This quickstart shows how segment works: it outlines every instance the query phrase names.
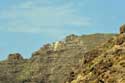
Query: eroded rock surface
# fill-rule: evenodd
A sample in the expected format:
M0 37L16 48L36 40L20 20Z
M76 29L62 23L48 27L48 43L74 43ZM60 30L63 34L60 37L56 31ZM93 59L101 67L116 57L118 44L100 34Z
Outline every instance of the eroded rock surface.
M23 56L22 58L21 54L17 53L13 54L9 54L8 59L8 60L12 61L10 60L23 60Z
M86 56L86 63L91 62L94 58L99 56L95 55L97 54L99 55L102 50L98 51L94 50L93 51L92 53L87 53L85 52L89 51L95 48L96 47L100 46L100 45L114 36L113 34L98 34L86 35L78 36L73 34L68 36L64 39L65 40L55 42L50 44L47 44L42 47L38 50L34 52L33 53L31 58L29 59L22 59L24 58L20 55L22 54L14 53L16 54L11 54L8 56L8 60L2 61L0 63L0 83L63 83L68 79L68 75L73 77L69 80L71 81L76 78L76 74L77 74L79 70L76 70L77 69L80 67L82 60L81 60L83 57L85 53L89 56ZM94 54L94 56L94 57L88 58L93 54ZM106 49L109 45L105 45ZM96 68L93 68L93 70L96 70ZM123 62L121 64L125 65L123 63ZM75 69L76 71L74 71ZM70 72L70 75L69 74Z
M70 72L75 72L73 80L72 77L73 76L69 76L68 80L64 83L124 83L125 81L125 37L124 30L122 30L122 32L120 27L120 34L119 34L116 36L107 41L103 44L98 47L97 47L93 50L89 51L86 53L85 53L83 58L81 62L81 65L80 63L76 70ZM123 28L125 27L123 26L121 27Z

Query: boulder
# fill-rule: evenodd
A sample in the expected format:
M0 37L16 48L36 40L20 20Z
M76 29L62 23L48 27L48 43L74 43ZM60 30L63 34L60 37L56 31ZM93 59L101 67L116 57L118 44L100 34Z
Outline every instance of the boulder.
M125 24L123 24L120 28L120 34L125 33Z
M16 53L12 54L9 54L8 59L9 60L23 60L23 57L20 55L22 54Z

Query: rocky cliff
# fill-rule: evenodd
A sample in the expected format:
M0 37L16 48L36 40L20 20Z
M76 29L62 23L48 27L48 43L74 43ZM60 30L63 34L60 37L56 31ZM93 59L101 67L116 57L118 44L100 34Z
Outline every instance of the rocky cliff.
M50 44L47 44L42 47L37 51L33 52L33 53L30 59L25 59L18 53L8 55L8 59L0 62L0 83L61 83L68 82L68 83L72 82L79 83L82 79L82 83L88 83L88 79L89 80L93 81L94 80L95 82L94 78L98 77L98 80L103 81L101 78L100 73L102 73L102 70L107 75L109 67L113 67L112 59L114 62L116 60L121 60L121 62L117 63L118 61L114 64L122 64L124 67L124 60L123 63L119 56L121 56L122 55L115 56L114 60L111 58L114 57L113 53L116 55L122 52L124 55L124 51L121 50L117 52L116 53L117 45L115 49L114 42L117 39L110 39L112 38L116 38L114 34L98 34L86 35L78 36L73 34L68 36L64 39L65 40L55 42ZM120 43L119 40L115 43ZM114 66L115 67L111 69L114 69L118 66ZM118 71L121 72L122 68ZM124 44L120 44L121 47ZM84 78L87 81L84 82ZM106 43L104 42L109 41ZM120 73L117 74L121 75ZM116 51L112 51L114 52L111 51L114 50ZM109 62L106 61L109 60ZM100 75L100 80L99 78Z
M121 33L118 35L105 42L105 43L94 49L85 53L78 67L77 66L75 70L70 72L70 75L65 83L125 83L125 33L125 26L122 26L122 28L120 30Z

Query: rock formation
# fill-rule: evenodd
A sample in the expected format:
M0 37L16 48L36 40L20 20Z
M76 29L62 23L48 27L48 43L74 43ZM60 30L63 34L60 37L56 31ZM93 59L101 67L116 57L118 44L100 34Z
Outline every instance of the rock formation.
M123 24L120 28L120 34L125 33L125 24Z
M125 83L125 34L123 34L125 31L124 32L125 27L124 24L121 28L120 26L120 34L119 34L116 36L112 38L99 47L95 48L95 50L87 51L89 52L85 53L80 65L79 64L79 69L77 66L77 69L75 71L77 70L77 72L76 72L74 77L76 78L72 79L71 80L72 76L69 77L66 83ZM71 79L70 81L68 80Z
M125 33L124 35L125 31L125 24L123 24L120 28L120 33L117 37L116 41L116 45L120 45L121 44L124 42L125 42Z
M22 54L16 53L12 54L9 54L8 59L9 60L23 60L23 57L20 55Z
M80 70L77 70L80 66L83 61L81 60L85 54L87 59L83 62L86 62L86 64L94 59L94 57L98 57L98 55L103 51L98 51L100 52L93 50L93 52L91 53L85 53L93 49L97 46L99 46L104 42L108 40L114 36L114 34L93 34L91 35L85 35L79 36L73 35L67 36L64 40L60 41L57 43L55 42L51 44L47 44L42 47L38 50L33 53L31 58L29 59L23 59L21 55L17 53L13 54L10 54L8 57L9 60L1 61L0 64L0 83L64 83L68 77L68 76L71 77L68 81L70 81L74 80L77 76L76 74L78 74ZM105 46L105 50L106 49L111 46L106 44ZM93 57L89 59L89 57L94 54L94 56ZM79 78L83 76L81 75L79 75ZM122 62L121 64L124 66L124 65ZM84 67L84 66L85 65L81 66ZM97 55L95 54L99 54ZM89 56L87 56L88 54Z

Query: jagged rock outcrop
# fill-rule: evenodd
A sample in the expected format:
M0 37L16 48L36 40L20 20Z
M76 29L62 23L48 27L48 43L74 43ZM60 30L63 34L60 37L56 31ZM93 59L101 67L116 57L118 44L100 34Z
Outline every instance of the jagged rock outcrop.
M121 34L125 33L125 24L123 24L120 28L120 34Z
M125 42L125 35L123 34L119 34L119 35L116 40L116 45L120 45Z
M71 79L72 77L73 76L69 76L68 80L64 83L125 83L125 34L121 33L121 27L120 29L120 34L119 34L116 36L112 38L100 46L101 47L96 47L95 50L88 51L84 56L81 62L81 64L79 64L79 69L78 66L76 70L70 72L75 72L75 73L74 77L75 78ZM74 71L78 71L76 72ZM71 80L69 80L70 78Z
M99 57L96 54L100 55L100 52L103 50L98 51L94 50L93 51L92 53L86 53L86 52L91 50L98 46L104 42L108 40L114 36L114 34L94 34L90 35L84 35L80 36L72 35L67 36L63 41L55 42L51 44L47 44L42 47L38 50L33 53L31 58L29 59L23 59L20 54L13 54L9 55L8 60L7 60L0 62L0 83L64 83L68 76L70 76L73 77L69 80L71 81L76 78L76 73L77 75L79 70L75 70L78 69L80 67L82 61L81 60L84 55L85 54L91 56L94 52L95 56L95 57ZM89 62L95 58L93 56L91 59L90 61L88 56L86 56L86 63ZM105 45L105 48L109 47L109 45ZM69 74L69 72L71 72L70 75ZM112 40L111 42L113 42Z
M18 53L13 53L15 54L10 54L8 55L8 59L4 61L1 61L0 64L0 83L24 83L22 81L18 80L18 75L19 77L20 73L24 68L26 64L27 63L29 62L25 59L23 59L22 55Z
M9 54L8 56L8 60L12 61L13 60L14 61L23 60L23 57L20 55L22 54L16 53L12 54Z

